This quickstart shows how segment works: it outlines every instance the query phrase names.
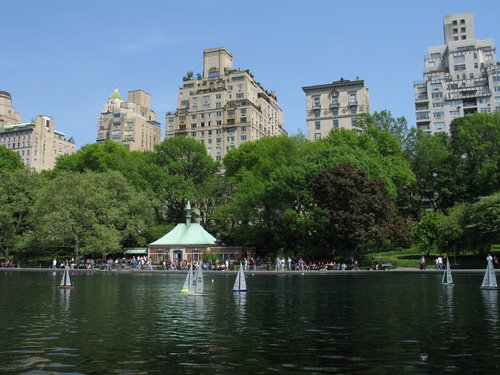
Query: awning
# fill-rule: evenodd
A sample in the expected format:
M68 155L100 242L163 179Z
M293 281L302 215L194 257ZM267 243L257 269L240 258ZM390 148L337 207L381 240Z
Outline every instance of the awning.
M128 249L123 253L126 255L147 255L147 248L136 248L132 249Z

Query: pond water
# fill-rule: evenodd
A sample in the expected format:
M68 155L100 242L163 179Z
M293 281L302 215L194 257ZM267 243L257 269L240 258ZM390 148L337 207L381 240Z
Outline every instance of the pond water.
M379 272L318 274L247 274L248 294L232 294L235 273L205 274L205 297L195 297L179 293L186 274L112 272L72 273L74 288L70 290L57 289L62 272L7 272L0 272L1 307L0 312L0 373L125 374L323 374L439 374L443 373L482 374L500 374L500 329L497 291L480 291L482 274L457 274L454 287L441 287L440 274Z

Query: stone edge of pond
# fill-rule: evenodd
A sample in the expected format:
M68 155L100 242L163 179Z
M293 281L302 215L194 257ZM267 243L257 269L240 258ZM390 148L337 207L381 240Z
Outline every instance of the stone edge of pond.
M386 270L325 270L301 271L276 271L260 270L254 271L248 270L245 274L264 275L295 275L299 276L316 275L370 275L375 274L379 275L390 274L415 273L424 274L442 274L443 270L430 269L426 270L421 270L417 268L412 268L403 267ZM115 274L183 274L187 271L157 270L114 270L110 271L95 269L91 270L83 269L72 269L71 273L101 273L106 274L110 273ZM0 272L63 272L65 269L39 268L9 268L1 267ZM484 269L453 269L454 274L484 273ZM236 274L238 271L204 271L204 273L213 275L216 274ZM500 270L495 270L497 274Z

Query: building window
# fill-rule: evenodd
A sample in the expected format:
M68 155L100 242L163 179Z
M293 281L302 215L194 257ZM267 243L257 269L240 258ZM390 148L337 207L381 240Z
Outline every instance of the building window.
M332 107L332 115L334 116L338 116L339 112L339 108L337 107Z
M459 65L455 65L454 67L455 71L461 71L466 69L466 65L465 64L461 64Z
M445 125L445 123L443 122L438 122L434 123L434 128L437 129L443 129Z
M443 93L441 92L433 92L432 94L432 98L441 98L443 97Z
M349 102L352 103L356 103L356 93L350 93L349 96Z
M351 118L351 125L352 127L356 127L357 125L357 118L353 117L355 118Z
M350 109L350 113L352 114L356 114L357 112L357 107L355 106L351 106Z
M434 112L433 115L434 118L443 118L444 116L444 112L440 111L441 112Z
M244 98L244 94L242 93L237 93L236 95L236 99L240 99Z
M219 153L221 152L221 147L219 146L216 147L216 152Z
M320 118L320 111L321 110L318 109L314 110L314 117L318 118L319 116Z
M321 133L315 133L314 138L316 140L322 139L321 138Z
M241 135L240 138L241 141L246 141L247 139L247 135Z
M442 102L436 102L438 103L434 103L432 104L433 108L439 108L444 106L444 103Z
M314 107L320 107L320 98L318 97L314 97L313 99L313 103Z
M216 99L221 99L221 94L216 94Z
M491 113L491 109L488 107L484 108L481 108L480 111L482 113Z
M208 78L215 78L219 77L219 71L217 70L213 70L208 72Z
M460 110L452 110L454 111L450 111L450 115L453 117L457 117L460 116Z
M320 128L320 121L316 121L315 124L315 130L319 130Z
M490 98L479 98L479 103L482 104L489 104L490 102Z
M335 119L333 121L333 128L339 128L339 120Z

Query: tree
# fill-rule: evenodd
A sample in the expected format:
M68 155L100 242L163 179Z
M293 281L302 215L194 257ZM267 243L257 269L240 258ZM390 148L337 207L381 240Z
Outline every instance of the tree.
M373 114L365 113L361 114L358 118L358 126L366 131L370 128L378 129L388 134L391 134L398 142L404 153L410 147L413 130L408 127L407 121L404 116L396 118L392 117L391 111L383 110L380 112L374 112Z
M31 225L31 217L34 199L34 195L39 186L37 176L33 176L23 169L19 169L10 172L0 171L0 249L4 256L8 257L19 248L20 240L21 235L30 229Z
M0 145L0 172L6 172L25 168L24 165L19 155L15 152L10 150L5 147Z
M136 191L119 172L113 171L98 173L89 171L81 174L69 173L62 173L58 175L39 191L34 207L34 237L46 248L64 252L68 255L78 256L88 254L104 256L110 253L120 251L124 245L145 245L144 233L151 221L152 215L149 202L145 195Z
M370 246L382 247L386 240L397 242L401 241L394 229L403 223L397 219L390 196L384 183L379 178L370 178L365 171L356 168L349 162L342 162L333 168L322 172L311 181L311 190L316 204L325 211L322 220L322 226L315 239L322 242L329 250L330 256L341 255L354 255L359 256L363 250Z
M176 223L184 221L184 209L188 199L194 201L197 195L202 200L200 192L204 183L208 183L212 176L219 173L219 165L208 155L204 146L200 143L192 139L184 137L174 137L166 140L157 146L153 159L155 166L155 179L151 181L153 189L161 205L159 215L167 222L172 222ZM213 210L206 205L210 205L210 201L205 199L204 211Z
M459 203L454 206L441 218L439 228L439 235L438 244L439 248L449 251L453 251L455 255L463 248L465 241L464 235L465 233L464 229L465 221L465 211L467 204L463 203Z
M450 152L453 156L454 163L455 181L454 186L458 188L455 192L455 201L471 202L476 198L489 195L497 191L500 184L500 111L492 114L477 113L473 115L455 119L450 126Z
M423 249L427 249L427 256L431 249L436 247L439 237L439 231L443 217L441 213L433 211L425 211L421 214L420 221L414 224L412 228L413 238L413 243Z
M478 251L483 255L491 250L492 245L500 243L500 191L488 196L482 197L475 203L466 206L464 214L464 237L466 241L466 245L470 248Z
M416 181L414 191L419 200L419 208L428 205L435 210L452 207L454 203L455 178L455 174L460 172L455 170L448 148L449 137L445 134L440 134L433 136L429 136L420 131L417 136L414 152L411 159L411 167L416 177Z

